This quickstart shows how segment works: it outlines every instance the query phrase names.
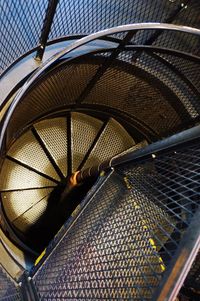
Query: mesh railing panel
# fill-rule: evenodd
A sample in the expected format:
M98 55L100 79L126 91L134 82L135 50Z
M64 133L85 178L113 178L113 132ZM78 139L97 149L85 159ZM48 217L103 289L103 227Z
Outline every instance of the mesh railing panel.
M0 50L1 54L0 63L0 74L14 61L23 54L35 47L39 45L39 39L42 28L43 23L48 2L48 0L41 0L33 1L29 0L25 1L21 0L8 0L0 2L0 37L1 35L0 43Z
M143 52L141 55L139 60L137 60L136 65L137 66L152 74L157 78L158 78L179 98L180 102L179 108L176 101L171 101L171 105L177 113L179 111L179 117L182 117L182 121L185 120L185 122L190 118L188 117L194 118L198 116L200 111L199 100L198 92L199 93L198 87L194 86L196 89L188 85L187 79L190 79L193 86L193 78L197 76L198 77L199 64L197 61L195 64L187 60L171 55L163 55L155 51L153 55ZM165 127L164 132L166 129L165 122L170 122L167 117L163 124L156 125L161 128ZM189 76L187 78L185 73L182 72L187 68L187 73L191 72L191 80ZM174 123L174 125L168 123L168 127L171 128L178 126L179 125ZM184 74L180 76L178 72L172 68L175 67ZM166 60L164 61L160 60L160 56ZM162 112L165 117L166 114L166 110ZM184 111L188 112L189 116L185 115ZM166 65L165 61L170 64L171 65ZM178 67L180 63L182 67ZM190 63L193 69L191 70Z
M200 5L198 0L188 1L184 3L180 0L176 1L171 1L167 0L163 1L153 0L144 1L133 0L135 1L128 0L114 3L110 0L105 0L100 2L90 0L74 1L60 0L57 7L49 37L50 40L66 35L75 34L85 34L92 33L107 28L124 24L144 22L166 22L187 25L199 28L199 13ZM0 74L14 61L23 54L35 47L38 46L47 7L49 0L44 0L34 1L8 0L0 3L1 15L0 23L1 37L0 47L2 55L0 62ZM179 34L164 33L157 39L155 35L151 43L156 40L156 44L164 44L170 45L175 48L189 50L197 52L199 48L194 37L188 36L181 42ZM152 32L139 32L133 40L138 42L147 43L152 37Z
M35 86L17 107L8 127L8 141L16 133L16 129L20 129L29 123L47 113L56 110L60 108L73 106L77 101L83 106L93 106L94 109L103 106L117 111L136 120L149 130L153 132L155 136L167 136L171 131L175 132L185 127L183 125L199 115L199 111L198 98L194 91L190 89L185 81L156 58L144 53L136 60L132 60L136 52L126 50L119 54L118 58L109 63L107 53L100 53L96 55L90 55L77 59L73 62L59 67L51 72L40 81ZM100 68L104 70L101 75L94 81L97 73L101 72ZM195 73L194 67L191 74ZM91 87L91 81L95 82Z
M158 54L162 57L166 59L172 66L172 68L174 67L178 69L183 75L186 79L190 80L194 86L199 92L200 90L200 62L196 61L195 62L185 58L177 57L172 56L174 55L164 54Z
M152 300L158 286L163 276L171 268L170 264L175 255L177 255L179 245L187 240L185 234L195 214L199 208L200 179L199 174L199 161L200 157L199 142L194 142L187 147L183 147L152 158L146 159L139 163L118 168L108 179L83 210L79 217L68 230L58 244L33 277L33 281L40 300L51 300L61 298L75 300L146 300Z
M181 1L176 1L173 3L167 0L163 1L152 0L144 0L140 1L136 0L132 1L132 0L121 1L114 2L110 0L99 1L85 0L80 1L77 0L73 1L60 1L57 10L49 37L52 38L69 34L77 34L82 33L86 34L95 32L107 28L124 24L146 22L166 22L171 15L178 7L180 8Z
M3 269L3 268L0 264L0 300L3 301L21 301L22 299L22 297L20 293L19 292L19 287L16 286L16 285L10 278Z
M123 168L122 171L123 175L127 177L129 183L133 188L137 195L137 190L143 193L144 197L148 197L153 200L156 205L162 208L172 217L176 220L176 226L180 234L188 227L194 214L197 210L200 204L199 197L200 190L199 189L199 183L200 179L199 174L200 165L199 162L200 158L199 141L198 141L186 146L164 154L153 155L151 159L147 159L140 163L135 165Z

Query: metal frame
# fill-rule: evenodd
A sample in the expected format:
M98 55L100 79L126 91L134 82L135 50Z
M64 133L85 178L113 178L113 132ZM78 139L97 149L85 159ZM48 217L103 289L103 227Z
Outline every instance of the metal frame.
M0 141L0 147L1 149L3 140L6 130L7 126L16 106L21 99L34 82L38 77L46 72L48 68L52 66L56 61L77 48L86 44L92 41L105 36L106 35L110 35L122 32L130 31L147 30L163 30L183 32L185 33L192 34L200 36L200 30L193 28L185 26L180 26L162 23L145 23L141 24L137 23L138 24L131 24L120 26L114 28L108 29L92 34L81 39L75 42L71 45L47 61L38 68L29 78L17 94L14 99L9 109L2 128L2 133Z

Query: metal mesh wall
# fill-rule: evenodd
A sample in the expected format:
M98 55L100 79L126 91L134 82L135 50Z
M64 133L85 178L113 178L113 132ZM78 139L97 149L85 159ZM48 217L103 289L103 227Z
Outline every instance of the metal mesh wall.
M149 53L142 52L139 57L135 60L136 50L125 50L120 52L117 59L109 61L110 52L101 53L93 55L87 55L83 57L55 68L41 79L36 84L17 107L11 119L8 129L8 139L12 138L16 133L16 129L20 130L29 123L50 111L58 110L58 108L69 108L75 104L77 108L91 106L97 110L114 110L132 118L132 122L137 122L141 128L145 129L156 139L161 137L188 127L188 124L193 125L200 112L198 84L192 80L199 69L199 61L193 62L188 59L180 58L169 54L170 59L176 61L178 70L178 63L188 66L187 71L180 71L188 73L188 79L178 73L177 70L171 69L171 65L168 60L163 58L159 52Z
M162 1L154 0L142 1L134 0L118 1L114 3L110 0L99 1L87 0L78 0L74 1L60 0L55 14L51 30L49 36L50 40L66 35L75 34L87 34L107 28L129 23L146 22L163 22L188 25L199 28L199 16L200 5L198 0L174 1L168 0ZM0 8L1 14L0 25L1 35L0 48L2 55L0 61L0 74L14 61L23 54L35 47L38 46L47 7L49 0L43 0L35 1L9 0L0 2ZM153 43L155 39L159 45L164 41L176 48L185 49L188 47L196 52L197 50L197 45L194 38L188 38L180 40L180 34L163 34L158 40L155 35L153 39L150 33L141 33L136 37L135 42L140 40L144 43Z
M35 1L27 0L26 1L20 0L5 0L7 1L0 0L0 37L0 50L1 54L0 63L0 74L14 61L23 54L35 47L39 45L39 39L45 15L46 7L47 9L48 0L39 0Z
M64 236L33 277L33 281L40 300L56 300L60 298L74 300L154 300L153 297L163 276L171 269L170 264L174 256L178 254L178 246L188 239L185 234L199 208L199 161L200 157L199 140L186 147L178 148L174 151L169 151L165 154L154 156L139 163L125 166L116 170L87 204L77 220L75 220Z
M54 20L50 34L50 38L52 38L69 34L78 34L82 33L87 34L111 27L124 24L146 22L152 22L156 21L161 22L165 22L176 10L181 8L181 1L176 1L173 3L167 0L161 1L156 0L152 1L148 0L149 1L144 0L140 1L136 0L132 1L132 0L119 1L115 2L108 0L101 1L83 0L77 0L73 1L60 1Z
M18 288L15 282L11 280L11 279L6 273L0 265L0 300L3 301L21 301L22 299L21 295L19 292L19 286Z

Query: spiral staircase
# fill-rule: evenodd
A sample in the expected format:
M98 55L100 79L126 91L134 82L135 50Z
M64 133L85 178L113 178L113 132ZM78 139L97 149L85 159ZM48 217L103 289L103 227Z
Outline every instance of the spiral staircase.
M0 47L1 51L0 66L0 121L1 125L0 150L0 301L26 300L133 300L137 301L156 300L197 301L200 297L200 147L200 3L196 0L133 1L56 0L30 1L9 0L0 2Z

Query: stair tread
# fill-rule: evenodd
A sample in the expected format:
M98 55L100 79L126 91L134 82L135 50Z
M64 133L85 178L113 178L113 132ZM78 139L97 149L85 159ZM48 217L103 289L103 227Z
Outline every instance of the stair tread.
M84 169L94 165L98 165L99 163L111 158L135 145L135 141L133 139L127 132L117 121L112 118L111 118L102 133L84 165L83 168Z
M31 131L29 131L24 134L17 140L16 141L8 151L8 155L33 168L59 181L59 177L56 172L41 146L40 145L35 138Z
M49 180L34 172L18 164L7 159L5 159L1 172L3 176L1 180L0 189L0 191L4 190L8 191L9 190L17 190L22 189L33 188L38 187L36 188L51 186L56 186L55 182Z
M80 164L84 158L85 154L87 153L91 146L93 142L103 123L103 122L95 118L85 114L79 113L75 112L77 113L72 113L72 139L73 151L72 160L73 172L76 171Z
M65 176L67 175L67 129L66 118L64 117L61 117L57 118L47 119L37 123L34 126L49 152L60 169Z
M18 220L21 216L23 214L29 210L39 202L44 199L44 197L48 195L52 190L52 188L45 188L43 189L39 189L24 191L17 191L7 192L1 193L2 201L6 214L10 221L12 222L18 218Z

